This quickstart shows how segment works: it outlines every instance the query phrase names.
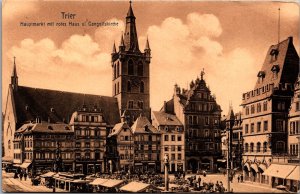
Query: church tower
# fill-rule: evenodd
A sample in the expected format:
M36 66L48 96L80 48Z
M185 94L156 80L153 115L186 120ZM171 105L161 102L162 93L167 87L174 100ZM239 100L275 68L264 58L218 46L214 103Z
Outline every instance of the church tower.
M16 68L15 58L17 57L14 57L13 72L12 70L11 81L11 85L14 90L17 90L18 86L18 78Z
M151 50L149 44L148 37L147 39L145 48L143 53L140 51L139 46L134 13L130 1L130 4L126 19L126 23L125 32L121 36L118 52L114 43L113 47L112 54L112 59L111 63L113 72L112 79L112 85L113 97L117 97L120 113L122 116L126 109L126 120L128 120L131 125L141 113L150 119L150 88L149 71L149 67L151 56Z

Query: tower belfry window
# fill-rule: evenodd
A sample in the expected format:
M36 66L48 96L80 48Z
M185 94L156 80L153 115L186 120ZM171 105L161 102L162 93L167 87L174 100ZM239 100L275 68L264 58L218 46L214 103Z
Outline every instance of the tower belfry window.
M129 60L128 63L128 75L134 75L134 65L132 60Z
M144 93L144 82L142 81L140 85L140 93Z
M143 66L143 65L144 64L140 63L138 65L138 76L143 76L143 70L144 72Z

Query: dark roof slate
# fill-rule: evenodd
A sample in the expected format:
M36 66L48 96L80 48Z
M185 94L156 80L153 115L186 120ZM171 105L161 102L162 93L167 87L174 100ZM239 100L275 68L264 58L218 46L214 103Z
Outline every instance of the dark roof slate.
M36 117L40 117L42 121L47 121L50 119L50 123L61 123L59 122L69 123L73 112L77 111L79 109L85 104L89 108L93 109L94 105L101 109L104 115L104 119L107 124L112 125L120 122L120 117L118 108L117 99L113 97L109 97L103 96L69 92L52 90L44 89L33 88L22 86L18 86L18 90L13 90L13 100L14 100L18 127L25 123L36 119Z

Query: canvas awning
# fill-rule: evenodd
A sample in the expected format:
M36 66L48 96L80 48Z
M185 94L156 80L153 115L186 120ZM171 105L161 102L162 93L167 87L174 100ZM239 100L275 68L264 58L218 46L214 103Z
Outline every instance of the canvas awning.
M52 177L57 173L53 172L48 172L42 175L41 176L41 177L46 178Z
M9 156L6 156L2 157L2 163L3 161L13 163L13 157Z
M217 159L217 162L226 162L226 160L224 159Z
M90 183L88 184L95 185L99 185L109 180L107 179L97 178Z
M267 168L267 166L265 164L261 164L257 167L260 169L264 172Z
M128 183L129 184L123 186L123 187L120 188L121 191L129 192L133 192L135 193L139 192L143 192L148 188L150 187L150 184L143 183L141 182L136 182L135 181Z
M26 168L25 169L29 167L30 164L31 166L31 162L26 162L22 163L20 167L22 168Z
M256 173L258 172L258 168L257 164L251 164L250 168L251 167Z
M120 185L124 182L123 180L109 179L108 180L100 184L98 184L104 187L110 188L119 186Z
M295 180L299 181L300 179L300 166L298 166L292 171L293 172L289 174L286 179L293 180Z
M272 164L264 171L263 175L265 175L273 177L281 178L286 179L288 175L289 175L293 172L292 171L297 167L293 165L286 165L276 164Z
M250 167L249 163L245 163L244 166L245 169L246 167L248 171L250 171Z

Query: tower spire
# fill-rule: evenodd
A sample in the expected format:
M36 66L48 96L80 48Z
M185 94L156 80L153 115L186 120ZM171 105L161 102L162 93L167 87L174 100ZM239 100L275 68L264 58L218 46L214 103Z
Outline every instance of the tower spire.
M11 84L13 88L13 89L17 89L18 85L18 79L16 67L16 61L15 63L16 59L16 58L14 55L14 60L13 69L11 77Z
M115 43L114 41L112 52L113 54L116 53L116 48Z
M147 37L145 49L145 52L147 50L151 50L150 47L149 43L148 36Z
M127 51L140 52L138 42L136 27L135 19L136 19L133 12L132 6L132 2L130 1L129 9L127 13L125 31L124 36L125 50Z

